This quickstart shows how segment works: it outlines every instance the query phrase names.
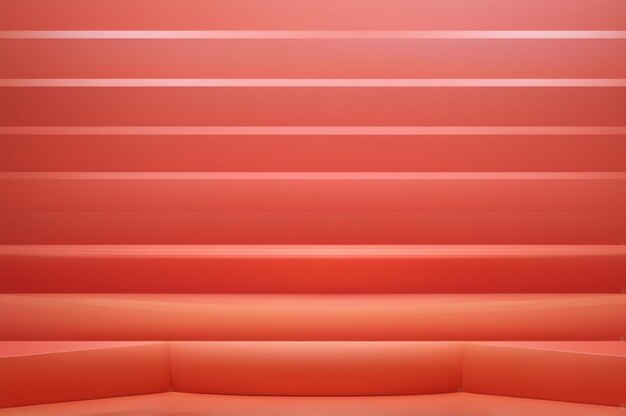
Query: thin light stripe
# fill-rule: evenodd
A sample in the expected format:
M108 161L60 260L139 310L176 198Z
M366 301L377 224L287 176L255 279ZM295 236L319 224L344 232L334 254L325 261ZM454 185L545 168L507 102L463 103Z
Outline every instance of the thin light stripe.
M32 30L30 31L0 31L0 38L9 39L626 39L626 31L570 30L458 30L436 31L395 31L389 30L371 31L359 31L341 30L337 31L323 30L301 31L280 30L276 31L262 30L198 30L192 31L170 30L58 30L40 31Z
M626 172L0 172L0 180L201 180L218 180L222 181L237 180L296 180L300 181L313 180L330 180L334 181L351 180L407 180L411 181L418 180L553 180L626 180Z
M418 79L264 79L207 79L137 78L133 79L123 78L114 78L104 79L100 78L88 79L0 79L0 87L480 87L622 87L626 86L626 79L560 79L518 78L514 79L506 78L462 79L434 79L430 78Z
M217 135L224 136L233 135L288 136L311 135L357 135L361 136L382 135L398 136L449 135L469 136L478 135L496 136L520 135L626 135L626 126L408 126L404 127L392 126L0 126L0 135L158 135L181 135L185 136L206 135Z
M184 258L263 257L283 258L298 257L392 257L427 258L437 257L454 258L480 257L484 258L499 257L612 256L626 256L626 245L383 245L211 245L0 245L0 256L97 257L147 258L154 257Z

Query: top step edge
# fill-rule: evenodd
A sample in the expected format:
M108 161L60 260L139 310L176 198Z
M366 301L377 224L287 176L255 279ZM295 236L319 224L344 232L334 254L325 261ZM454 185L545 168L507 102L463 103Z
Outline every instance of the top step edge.
M76 171L66 172L57 171L49 172L0 172L0 180L185 180L196 180L203 181L210 180L225 181L251 180L256 181L279 180L346 180L350 181L393 180L440 180L444 181L455 180L621 180L626 180L626 172L494 172L308 172L229 172L92 172L80 172Z
M157 39L474 39L478 40L485 39L626 39L626 30L0 30L0 39Z
M169 258L360 258L453 258L534 257L601 256L626 256L626 245L0 245L0 256L80 257Z
M626 135L626 126L0 126L0 135L138 135L250 135L289 136L312 135L366 135L370 136L381 135L407 136L440 135L478 136L489 135L532 135Z

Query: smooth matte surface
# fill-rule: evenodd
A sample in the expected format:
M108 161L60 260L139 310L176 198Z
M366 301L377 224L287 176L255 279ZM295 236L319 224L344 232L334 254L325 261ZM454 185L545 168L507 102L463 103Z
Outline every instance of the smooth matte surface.
M89 29L214 29L221 30L244 29L273 30L285 29L294 30L412 30L416 29L443 30L598 30L625 30L626 26L623 17L626 5L619 0L580 0L573 2L565 0L475 0L470 2L462 0L388 0L382 9L378 0L343 0L339 6L335 0L265 0L261 2L252 0L185 0L181 1L161 0L98 0L89 5L80 0L59 0L52 3L45 0L3 0L0 6L9 12L0 17L0 30Z
M626 57L622 52L626 45L626 39L265 39L136 39L132 40L94 39L87 42L80 39L3 39L0 33L0 60L12 64L0 66L0 78L270 78L274 79L289 78L525 78L626 78Z
M26 342L0 342L0 382L7 386L0 396L0 405L5 407L173 391L208 394L294 396L379 396L466 392L620 406L624 398L623 378L626 362L626 343L622 341L561 342L408 342L404 341L344 342L274 342L270 341L172 342Z
M290 172L251 172L109 173L61 173L55 172L17 173L0 173L0 193L5 196L0 202L0 211L13 212L83 211L204 212L239 212L243 211L300 212L314 211L325 212L367 211L422 212L436 211L455 212L528 211L532 212L577 211L581 212L626 211L626 173L606 172L575 173L569 172L488 172L484 173L428 172L416 173L394 172L367 173L361 172L314 173Z
M169 390L170 380L170 372L168 364L168 346L163 343L138 343L134 345L126 343L96 343L96 345L64 343L40 343L32 347L28 344L8 342L1 342L0 352L4 352L0 358L0 407L22 406L35 404L165 392Z
M9 277L0 281L0 289L5 293L230 293L234 294L285 293L323 293L330 294L371 293L621 293L626 286L626 245L581 245L433 245L429 246L395 245L278 245L170 245L14 245L0 246L0 274ZM125 229L114 223L99 232L107 232L109 238L118 232L128 238L131 231L139 233L139 224L148 214L131 216L136 220ZM200 228L193 228L193 221L204 217L187 215L188 234L179 228L177 238L198 238ZM74 213L74 220L83 217L82 228L93 229L88 217ZM69 224L67 228L60 229L68 239L71 232L81 232ZM27 229L38 234L44 241L51 238L30 225ZM416 236L424 235L426 223L415 229ZM267 228L268 239L281 230ZM86 241L103 236L83 234ZM254 230L259 230L259 224L246 224ZM344 233L347 225L345 221L338 230ZM443 229L434 227L432 233L443 233ZM232 216L231 225L243 217ZM325 229L337 238L337 230ZM555 224L551 223L547 229L553 233ZM150 230L144 228L144 238ZM162 231L166 223L156 229ZM232 238L241 239L241 234Z
M587 344L587 349L557 349L552 345L547 348L541 346L523 345L488 345L472 344L466 345L463 363L463 390L469 392L476 393L595 404L614 406L623 406L626 401L626 342L619 342L614 351L607 351L600 347L594 350L594 343Z
M308 396L360 396L447 393L457 391L461 383L462 345L457 343L373 342L266 342L176 342L170 344L170 353L173 388L177 391L200 393L248 395Z
M256 133L227 135L217 133L197 132L184 135L186 129L168 133L167 129L142 129L134 134L132 130L108 132L98 128L75 134L64 128L65 134L0 134L0 171L17 172L23 171L142 172L246 171L267 172L295 171L340 172L422 172L494 172L603 171L626 172L626 135L612 134L596 135L563 131L556 134L520 130L516 133L474 133L469 129L459 129L454 135L450 132L438 135L433 132L394 135L392 131L360 135L355 133L340 135L336 132L322 133L318 131L279 134L279 129L263 136L258 128Z
M435 395L406 396L334 397L284 397L250 396L223 396L171 392L149 395L43 405L0 410L1 416L101 416L102 414L120 416L148 415L153 416L233 416L250 415L305 416L313 414L321 416L341 416L357 413L364 416L446 416L526 416L530 415L557 416L623 416L623 409L614 407L481 395L466 393L455 393Z
M626 315L626 2L620 0L123 0L0 0L0 250L0 340L48 340L0 342L0 407L55 402L47 405L0 409L0 416L248 416L285 415L410 416L618 416L626 403L626 344L624 340Z
M356 295L205 295L187 294L171 295L73 294L5 295L0 295L0 340L290 340L345 341L445 340L619 340L626 331L626 294L600 295L514 295L500 294L478 295L376 295L372 294Z
M7 244L240 244L468 244L602 244L621 245L626 235L626 216L624 212L579 212L573 211L551 212L427 212L317 211L295 212L290 211L200 212L138 212L130 211L52 212L0 212L0 243Z
M626 87L500 87L496 88L434 87L359 87L353 88L331 87L135 87L74 87L70 88L28 87L0 87L0 126L296 126L571 126L623 126L626 115Z

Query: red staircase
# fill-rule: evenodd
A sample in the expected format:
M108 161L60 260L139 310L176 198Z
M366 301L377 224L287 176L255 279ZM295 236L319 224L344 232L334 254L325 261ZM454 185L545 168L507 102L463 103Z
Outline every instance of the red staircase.
M0 416L196 415L621 416L626 400L626 2L615 0L95 0L0 0L0 261Z

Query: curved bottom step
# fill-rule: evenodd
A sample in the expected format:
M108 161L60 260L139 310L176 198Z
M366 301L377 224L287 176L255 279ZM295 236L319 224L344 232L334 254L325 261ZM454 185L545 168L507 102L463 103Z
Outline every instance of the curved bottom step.
M626 343L619 341L567 342L437 342L376 341L370 342L296 341L156 342L0 342L0 407L7 408L74 401L175 392L236 396L304 397L374 397L428 395L460 392L619 407L626 403L623 376L626 372ZM551 413L534 412L545 416Z

